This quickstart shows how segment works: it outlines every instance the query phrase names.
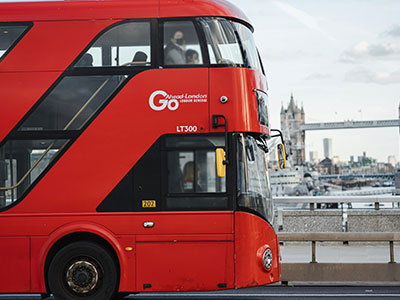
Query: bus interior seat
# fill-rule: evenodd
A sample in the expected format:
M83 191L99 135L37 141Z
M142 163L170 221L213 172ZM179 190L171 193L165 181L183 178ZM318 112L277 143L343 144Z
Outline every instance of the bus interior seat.
M86 53L80 60L77 64L78 67L93 67L93 57L90 53Z
M133 63L138 64L146 64L147 62L147 58L148 58L147 54L141 51L137 51L134 56L132 60Z

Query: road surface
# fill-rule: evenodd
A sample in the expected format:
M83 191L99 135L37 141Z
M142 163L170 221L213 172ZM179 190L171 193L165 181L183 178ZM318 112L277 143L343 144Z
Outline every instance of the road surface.
M400 299L400 283L396 286L305 286L291 286L287 287L275 286L262 287L234 290L219 291L215 292L171 293L143 293L135 295L130 295L125 299L134 300L181 300L185 299L196 300L248 300L253 299L262 300L302 299L300 300L310 299L314 300L321 299L327 300L328 299L348 299L352 300L363 299L374 299L387 300ZM40 295L0 295L0 300L41 300ZM55 299L52 297L49 299Z

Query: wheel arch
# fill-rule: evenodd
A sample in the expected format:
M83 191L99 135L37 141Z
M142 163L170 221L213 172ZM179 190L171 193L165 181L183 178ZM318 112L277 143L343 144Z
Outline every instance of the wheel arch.
M100 245L109 251L115 261L117 267L119 284L120 285L122 269L124 258L122 250L114 234L99 224L93 223L83 223L71 223L59 228L52 233L41 251L41 259L42 263L41 266L43 282L47 293L50 292L48 281L48 276L47 276L50 264L57 252L65 246L77 241L89 241Z

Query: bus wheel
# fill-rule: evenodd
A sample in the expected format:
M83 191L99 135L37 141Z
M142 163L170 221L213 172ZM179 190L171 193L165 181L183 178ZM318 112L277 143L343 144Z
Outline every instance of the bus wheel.
M83 299L90 300L111 300L117 291L118 277L117 266L111 254L104 248L96 243L88 242L75 242L64 247L56 254L51 262L48 273L48 281L50 289L57 300L79 300Z

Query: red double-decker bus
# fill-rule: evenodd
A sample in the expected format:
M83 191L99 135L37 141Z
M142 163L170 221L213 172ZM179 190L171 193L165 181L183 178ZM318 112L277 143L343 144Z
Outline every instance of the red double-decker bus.
M266 78L252 35L253 29L242 12L227 2L220 0L107 0L101 1L0 3L0 293L41 293L44 297L54 293L55 299L110 299L137 292L210 290L240 288L267 284L280 280L278 241L272 225L273 213L267 166L268 140L271 136L269 127Z

